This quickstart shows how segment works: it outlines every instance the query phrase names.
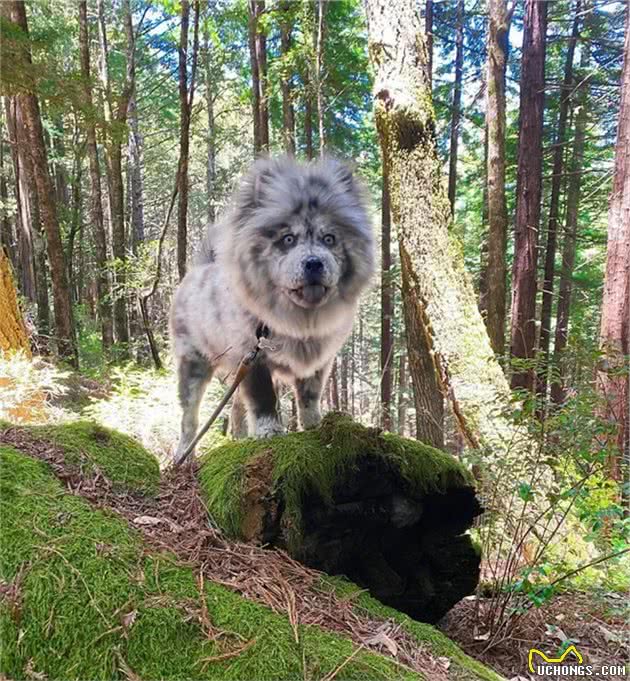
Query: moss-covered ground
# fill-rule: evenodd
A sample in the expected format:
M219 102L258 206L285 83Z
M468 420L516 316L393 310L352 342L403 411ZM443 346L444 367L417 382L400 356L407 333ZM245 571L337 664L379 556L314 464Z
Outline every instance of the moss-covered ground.
M122 489L153 494L159 485L159 471L151 455L129 438L94 424L77 423L63 426L27 427L0 448L0 676L12 679L232 679L236 680L295 679L418 679L424 677L389 658L359 647L346 637L314 626L296 625L288 618L209 580L201 581L195 569L179 563L172 554L149 550L140 532L115 512L97 509L89 501L67 492L50 465L27 455L33 446L53 448L69 464L90 475L97 469ZM430 626L419 624L363 594L356 595L357 587L345 581L327 578L321 587L351 597L356 606L378 618L395 619L424 647L451 660L449 679L496 681L499 677L466 657L460 649ZM311 432L304 437L313 444L304 454L316 457L323 442L334 443L334 431L317 435ZM438 466L432 484L439 486L442 475L461 477L462 484L468 484L459 467ZM313 459L319 478L332 487L334 474L321 458ZM308 461L294 452L294 463L287 458L275 474L288 475L292 465L306 467ZM259 443L246 441L233 451L244 461ZM356 437L344 444L344 452L353 452ZM357 431L357 435L377 438L374 432ZM282 452L282 441L270 443ZM352 456L348 453L345 465L352 466ZM395 455L406 465L404 452Z
M324 679L347 662L334 678L353 679L412 679L420 676L397 665L393 660L362 650L348 640L315 627L299 626L294 630L289 620L218 585L207 582L201 590L191 569L177 565L169 555L146 555L139 535L111 513L95 510L83 499L67 494L45 464L28 458L9 446L0 448L0 487L1 511L0 572L4 595L0 612L0 672L11 679L33 678L42 673L49 679L113 679L130 677L146 679Z
M212 449L202 457L200 480L208 507L213 517L222 529L233 536L239 536L243 519L242 499L246 467L259 456L272 458L272 485L281 480L286 514L295 530L300 528L301 499L306 492L314 490L324 499L330 499L335 484L351 470L360 457L375 456L399 473L412 495L444 492L447 488L471 486L472 482L468 473L451 455L418 442L363 426L340 414L329 414L324 419L320 428L312 431L290 434L264 440L247 439Z

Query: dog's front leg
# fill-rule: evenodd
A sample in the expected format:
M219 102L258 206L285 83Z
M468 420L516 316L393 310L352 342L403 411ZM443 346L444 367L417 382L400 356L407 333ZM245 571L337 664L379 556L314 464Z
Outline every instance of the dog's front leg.
M302 379L296 379L295 386L295 391L297 402L298 416L299 426L301 430L311 429L317 427L321 421L321 410L320 405L323 388L329 373L329 368L326 370L323 369L316 372L310 377Z
M249 371L239 389L243 401L247 410L247 416L249 435L254 437L263 438L270 437L283 433L284 429L279 418L277 399L270 371L264 362L259 360Z
M180 439L174 459L177 464L196 434L198 425L198 417L199 409L206 387L212 376L212 368L208 361L198 353L194 353L191 357L179 357L178 368L178 390L180 403L182 410L181 432Z

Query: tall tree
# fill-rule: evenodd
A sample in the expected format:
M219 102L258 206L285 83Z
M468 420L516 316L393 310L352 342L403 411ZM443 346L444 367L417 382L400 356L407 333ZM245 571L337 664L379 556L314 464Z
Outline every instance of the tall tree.
M108 57L109 53L103 4L102 0L98 0L100 38L101 46L101 75L105 91L105 106L107 125L106 143L109 193L109 201L112 237L112 250L116 265L115 269L116 291L114 298L114 324L120 357L128 356L129 331L127 301L126 270L127 255L125 217L124 184L122 162L122 147L125 140L129 101L133 95L135 86L135 38L130 0L124 0L122 4L124 30L126 38L126 65L124 82L119 96L114 100L109 74Z
M286 154L294 155L296 150L295 137L295 120L292 96L291 73L291 57L293 12L291 0L284 0L280 6L280 32L282 63L281 79L283 134L283 144Z
M207 125L206 156L206 165L207 221L209 225L215 221L216 213L215 209L216 179L216 135L214 109L214 103L216 90L214 81L213 62L213 49L210 38L209 30L206 23L204 39L205 82L206 90Z
M403 272L403 303L408 334L414 316L422 325L411 331L421 338L425 335L432 356L424 359L433 369L434 382L440 384L439 397L449 399L459 425L469 445L487 447L496 454L505 449L505 434L511 429L507 420L497 414L497 404L508 409L510 397L507 382L491 348L470 281L459 258L454 258L449 239L449 227L452 218L447 195L441 181L441 162L437 153L434 129L434 116L428 91L425 41L415 0L402 0L394 4L388 0L366 0L369 52L375 71L373 97L375 119L389 178L392 221L396 224ZM419 347L409 347L409 334L407 338L409 355ZM413 377L414 367L409 367L415 385L417 377Z
M534 356L536 336L537 249L541 207L543 118L547 12L547 1L525 0L520 88L519 136L514 244L514 258L512 276L511 355L515 360L532 360ZM512 373L511 388L523 388L531 390L534 386L534 369L519 367Z
M480 285L480 307L485 313L485 321L492 348L497 355L504 354L505 338L506 289L506 254L508 217L505 191L506 173L505 141L506 125L506 69L509 44L508 40L511 17L506 0L489 0L488 37L486 73L487 84L486 91L486 197L488 233L485 266Z
M588 89L587 80L581 84L578 102L571 162L569 166L569 179L566 198L567 208L562 255L562 263L559 286L554 346L554 377L551 388L551 398L554 403L559 404L564 401L565 393L563 382L563 353L568 343L569 323L579 224L579 213L583 172L585 137L588 115L587 111ZM585 66L588 62L588 44L584 47L581 63Z
M566 132L569 108L573 86L573 67L575 48L579 36L582 0L576 0L574 17L571 35L568 43L561 89L557 128L554 144L551 188L547 230L542 298L540 337L539 342L540 361L538 369L538 392L544 399L547 393L549 352L550 346L552 310L557 242L557 238L564 159L566 151Z
M620 454L611 461L611 472L615 479L621 479L621 461L630 454L630 416L629 412L630 348L630 13L626 7L626 24L620 110L615 151L613 186L609 204L607 253L600 333L600 342L604 357L598 373L598 384L606 405L606 418L617 426L616 442Z
M28 26L25 5L18 0L10 0L4 4L3 10L24 36L17 47L13 56L23 69L32 87L16 95L18 106L23 114L33 168L34 183L37 193L41 220L46 233L48 257L50 267L54 305L55 335L58 354L73 366L78 367L78 356L75 343L71 301L67 278L67 272L63 249L55 199L55 192L48 168L48 157L46 149L38 99L34 91L33 70L30 50Z
M317 0L317 27L315 41L315 61L314 68L316 100L317 104L318 124L319 152L320 156L323 155L326 143L325 135L324 116L323 77L325 28L326 26L325 19L327 4L327 0Z
M187 247L188 235L187 220L189 191L188 180L190 132L191 115L194 95L199 33L199 0L194 3L194 34L192 52L192 67L189 85L188 72L190 3L186 0L182 0L181 9L180 43L179 48L179 87L180 109L180 152L178 170L178 218L177 241L177 260L178 270L180 281L185 276L186 270Z
M452 214L454 214L456 193L458 152L461 112L463 70L464 50L464 0L457 0L456 15L456 32L455 43L456 47L455 66L455 77L451 110L450 142L448 188L448 196Z
M86 142L90 176L91 204L90 216L92 225L96 260L96 281L97 299L103 347L107 351L113 345L113 323L111 303L111 291L107 260L107 246L101 192L101 174L95 126L96 113L93 103L91 78L89 32L87 16L87 0L80 0L79 5L79 44L85 115Z
M252 98L254 141L254 152L256 156L263 152L269 150L269 115L267 97L267 58L266 37L261 28L260 18L265 10L265 0L248 0L248 33L251 69L252 73Z
M432 89L433 71L433 44L434 40L433 35L433 25L434 19L433 4L433 0L426 0L425 7L425 28L427 55L427 66L426 68L429 87L430 91Z
M393 348L392 315L393 311L391 269L391 219L389 195L386 167L383 167L381 216L381 247L382 251L381 260L381 359L380 363L381 379L380 383L381 405L381 424L384 430L392 431L392 397L393 375L392 369L393 359Z

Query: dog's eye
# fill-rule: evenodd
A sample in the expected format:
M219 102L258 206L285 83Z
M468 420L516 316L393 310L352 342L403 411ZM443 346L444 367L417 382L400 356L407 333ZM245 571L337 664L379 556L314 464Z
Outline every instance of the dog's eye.
M292 234L288 234L283 237L282 241L283 245L288 246L292 246L295 242L295 236Z
M335 243L335 236L331 234L328 234L323 237L323 241L326 246L332 247Z

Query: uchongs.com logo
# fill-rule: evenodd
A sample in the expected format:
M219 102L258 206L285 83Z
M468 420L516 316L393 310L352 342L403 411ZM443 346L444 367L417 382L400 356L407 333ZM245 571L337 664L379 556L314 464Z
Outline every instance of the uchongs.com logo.
M597 668L584 662L584 658L575 645L570 645L559 657L551 657L539 650L533 648L529 650L528 659L528 669L533 674L546 678L573 676L580 677L589 676L603 677L620 675L625 677L626 669L624 665L603 665Z

